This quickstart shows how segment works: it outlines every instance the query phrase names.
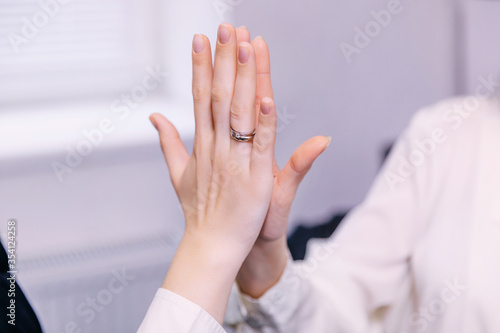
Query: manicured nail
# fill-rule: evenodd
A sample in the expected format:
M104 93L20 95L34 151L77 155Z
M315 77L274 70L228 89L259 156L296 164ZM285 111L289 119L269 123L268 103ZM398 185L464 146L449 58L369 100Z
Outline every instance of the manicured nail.
M261 104L261 110L262 114L266 115L270 113L271 109L272 99L268 97L266 97L262 99Z
M194 53L198 54L204 51L204 44L203 37L199 34L195 34L193 40L193 49Z
M157 131L158 129L158 127L156 122L153 116L150 116L149 118L152 124L155 128Z
M332 138L331 136L327 137L326 136L327 141L328 141L325 147L325 149L330 145Z
M228 28L224 25L223 24L219 26L218 33L218 39L220 44L225 44L229 41L230 37L230 33Z
M239 47L238 58L238 59L241 64L246 64L244 63L248 62L249 56L249 48L247 44L248 43L241 43Z

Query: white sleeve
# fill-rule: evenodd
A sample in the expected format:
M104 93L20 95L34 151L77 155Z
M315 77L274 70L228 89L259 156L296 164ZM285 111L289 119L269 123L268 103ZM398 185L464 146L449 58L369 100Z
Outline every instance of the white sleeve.
M372 319L385 308L395 304L409 280L409 264L416 236L415 224L425 219L428 208L426 204L431 185L437 183L436 178L442 175L441 166L431 154L427 156L423 151L424 162L418 163L417 159L423 157L416 150L431 150L432 144L427 140L436 134L436 110L424 110L415 115L409 127L397 142L364 202L351 212L331 238L325 241L313 241L309 244L306 260L296 262L289 262L279 282L257 300L240 293L238 307L242 313L239 323L231 323L241 332L346 332L353 333L370 331L373 323ZM409 164L409 158L419 166Z
M143 321L137 333L163 333L167 332L186 333L196 332L197 333L224 333L226 332L218 322L209 314L199 306L184 298L166 289L160 288L157 292Z

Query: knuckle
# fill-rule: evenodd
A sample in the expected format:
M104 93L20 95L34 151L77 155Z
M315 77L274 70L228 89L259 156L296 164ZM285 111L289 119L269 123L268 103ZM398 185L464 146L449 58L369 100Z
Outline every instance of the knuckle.
M226 101L231 98L231 93L226 89L219 87L214 87L212 88L211 97L213 102L217 103Z
M289 162L290 169L293 173L298 174L302 173L301 172L300 168L299 168L297 159L293 156L292 157Z
M210 69L211 71L212 60L210 56L209 58L206 54L204 55L195 55L193 58L193 62L194 66L200 69ZM210 64L210 68L208 67Z
M241 114L236 113L232 112L230 112L230 123L233 128L233 129L238 130L240 129L235 125L241 122Z
M262 140L258 139L256 139L255 141L254 139L253 146L254 150L259 154L262 154L266 152L268 147L268 144Z
M241 75L243 80L253 80L256 74L256 70L255 67L247 65L249 64L247 63L243 64L238 64L238 70L237 68L238 74L239 75Z
M274 112L266 116L262 117L259 117L259 126L265 127L268 130L275 130L277 126L277 118Z
M241 116L242 114L246 112L246 108L244 107L240 104L233 104L231 107L231 112L232 116L233 114L237 117Z
M232 108L231 106L230 118L231 124L234 125L239 124L245 120L246 119L244 110L243 109L243 108L233 106ZM234 128L237 130L241 130L243 129Z
M206 87L198 86L193 86L192 89L193 100L196 102L199 102L205 100L209 97L209 91Z
M270 145L273 141L275 137L276 133L275 129L271 127L259 126L258 131L259 140L258 141L266 145Z

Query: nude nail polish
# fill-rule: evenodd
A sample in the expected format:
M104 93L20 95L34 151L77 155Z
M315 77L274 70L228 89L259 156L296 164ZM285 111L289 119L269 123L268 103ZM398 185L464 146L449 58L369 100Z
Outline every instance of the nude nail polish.
M194 53L198 54L203 52L204 48L204 43L203 38L201 35L197 34L193 36L193 49Z
M218 39L220 44L225 44L229 41L230 37L230 33L228 28L224 25L220 25L218 31Z
M245 45L242 43L241 45L240 43L238 54L238 59L241 64L244 64L248 62L249 56L249 49L247 45Z

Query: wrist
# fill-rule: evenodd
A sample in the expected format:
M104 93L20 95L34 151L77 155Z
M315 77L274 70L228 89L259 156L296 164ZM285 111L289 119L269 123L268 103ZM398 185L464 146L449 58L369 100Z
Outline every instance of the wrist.
M210 240L208 236L200 237L186 231L184 236L177 250L166 277L161 288L167 289L193 302L201 307L221 323L224 317L228 299L237 273L244 259L244 256L238 255L226 244Z
M244 262L237 275L236 280L241 291L242 292L253 298L259 298L279 281L286 267L289 257L286 235L276 240L269 241L258 239Z

